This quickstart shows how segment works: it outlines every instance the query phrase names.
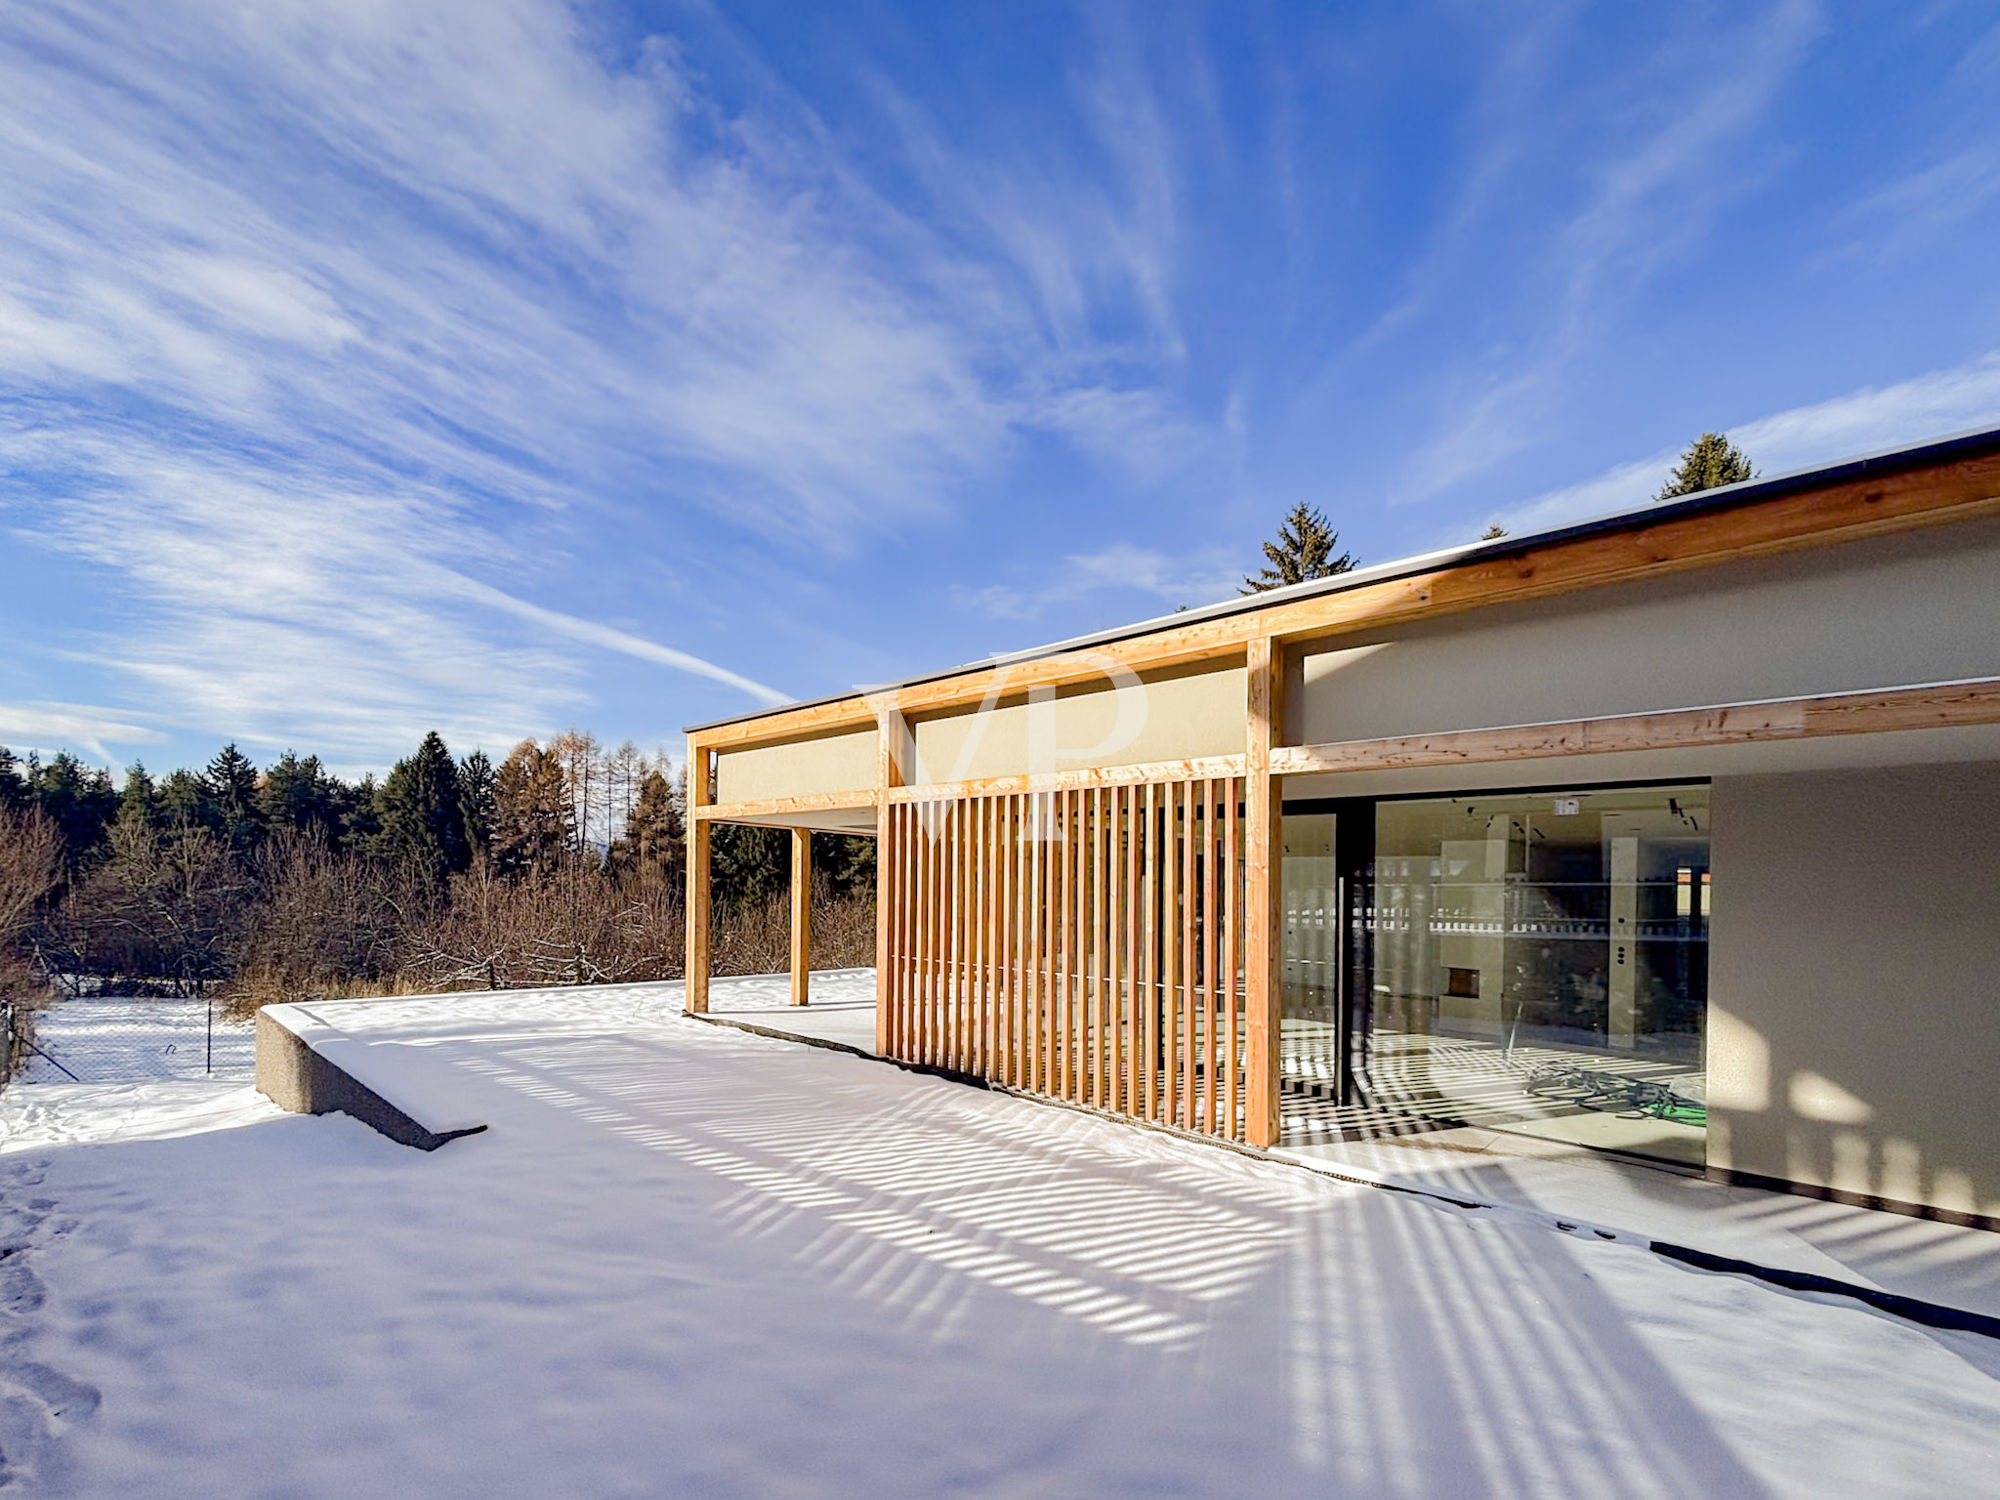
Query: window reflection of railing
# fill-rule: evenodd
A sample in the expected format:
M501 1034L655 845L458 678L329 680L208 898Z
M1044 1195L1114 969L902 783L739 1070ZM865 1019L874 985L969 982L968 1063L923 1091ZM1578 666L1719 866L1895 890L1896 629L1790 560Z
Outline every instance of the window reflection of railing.
M1364 910L1363 925L1368 934L1393 936L1420 933L1511 938L1568 939L1608 942L1613 938L1609 882L1436 882L1417 888L1429 898L1392 885ZM1639 915L1627 936L1641 942L1707 942L1707 918L1704 912L1675 910L1686 885L1677 879L1652 879L1632 882L1642 914L1649 905L1670 915ZM1331 906L1318 913L1331 921ZM1491 910L1495 894L1500 898L1498 911ZM1459 893L1445 899L1438 892Z

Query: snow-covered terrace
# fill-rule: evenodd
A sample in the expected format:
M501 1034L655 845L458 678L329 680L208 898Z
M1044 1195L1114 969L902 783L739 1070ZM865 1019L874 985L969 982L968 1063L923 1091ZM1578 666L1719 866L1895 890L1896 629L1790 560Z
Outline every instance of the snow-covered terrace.
M345 1116L288 1116L241 1084L187 1081L10 1089L0 1101L0 1198L6 1217L0 1451L27 1491L71 1495L1188 1495L1304 1494L1705 1496L1970 1493L1991 1480L2000 1420L2000 1342L1670 1263L1633 1242L1562 1232L1538 1215L1455 1206L682 1015L677 984L315 1006L357 1041L398 1052L409 1087L439 1089L491 1127L428 1154L399 1147ZM758 1010L759 981L716 983L724 1015Z
M1286 1095L1284 1134L1274 1156L1322 1171L1525 1213L1542 1221L1571 1223L1636 1241L1659 1241L1766 1267L1867 1287L2000 1318L2000 1237L1987 1231L1714 1182L1687 1171L1615 1157L1586 1148L1496 1129L1458 1128L1403 1135L1360 1130L1350 1139L1329 1139L1323 1125L1331 1110L1306 1096ZM874 1054L873 970L814 974L809 1006L793 1006L784 974L715 981L710 1014L717 1020Z

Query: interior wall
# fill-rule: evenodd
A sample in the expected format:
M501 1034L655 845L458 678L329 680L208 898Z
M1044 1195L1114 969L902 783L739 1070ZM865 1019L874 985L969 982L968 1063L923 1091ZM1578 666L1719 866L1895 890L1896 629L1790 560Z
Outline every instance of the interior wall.
M1841 545L1783 558L1753 560L1550 600L1510 605L1353 637L1340 650L1308 656L1288 728L1293 743L1319 743L1581 718L1987 676L2000 669L2000 521L1984 520Z
M797 742L721 752L717 757L717 802L723 804L832 793L873 791L878 777L877 730L871 728Z
M913 780L934 783L1062 770L1141 764L1244 753L1246 734L1246 673L1242 667L1146 674L1135 687L1121 692L1108 685L1060 693L1047 705L1016 703L982 713L971 711L917 722L915 736L919 773Z
M1714 910L1708 1049L1711 1165L1854 1193L1963 1212L2000 1216L2000 913L2000 762L1720 778L1713 787Z

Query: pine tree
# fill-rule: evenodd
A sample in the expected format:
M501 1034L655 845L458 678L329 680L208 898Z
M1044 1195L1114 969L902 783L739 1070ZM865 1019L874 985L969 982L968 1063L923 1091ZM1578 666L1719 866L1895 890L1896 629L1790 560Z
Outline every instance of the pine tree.
M1756 474L1750 460L1721 434L1706 431L1689 446L1670 478L1655 498L1661 501L1751 479Z
M433 895L442 895L450 876L467 869L468 857L456 764L440 736L434 731L427 734L414 755L395 764L381 791L382 819L381 842L386 855L410 869Z
M207 766L202 778L207 790L213 825L234 854L246 854L262 837L264 825L258 799L258 773L254 764L231 741Z
M1246 576L1241 594L1256 593L1347 572L1355 567L1356 561L1350 553L1334 554L1339 534L1330 528L1323 513L1301 502L1285 518L1276 541L1261 544L1267 563L1256 576Z

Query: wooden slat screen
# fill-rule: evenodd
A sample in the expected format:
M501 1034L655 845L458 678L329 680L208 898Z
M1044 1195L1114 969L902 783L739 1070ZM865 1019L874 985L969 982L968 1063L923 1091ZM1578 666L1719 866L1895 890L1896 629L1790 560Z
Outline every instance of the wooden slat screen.
M888 972L886 1037L890 1055L1098 1109L1239 1140L1244 1139L1244 778L1212 778L897 802L888 811L880 887Z

